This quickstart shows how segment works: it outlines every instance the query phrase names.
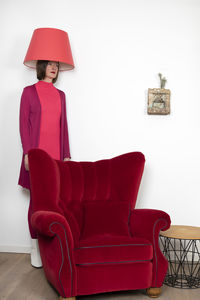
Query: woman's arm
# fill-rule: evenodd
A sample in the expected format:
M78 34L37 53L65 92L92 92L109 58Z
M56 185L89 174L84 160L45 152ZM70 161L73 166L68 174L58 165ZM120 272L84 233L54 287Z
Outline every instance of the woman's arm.
M25 155L24 160L25 169L28 171L29 170L28 159L28 154L27 154L30 148L30 143L29 124L30 105L29 101L28 92L27 88L24 88L21 96L20 111L19 119L20 127L20 133L22 146L24 155Z
M28 155L27 153L24 157L24 165L26 170L29 171L29 164L28 159Z
M65 92L64 95L64 141L63 139L64 147L64 160L66 160L66 158L70 158L68 159L67 159L68 161L71 158L69 146L69 142L68 125L67 121L66 106L66 101Z
M27 154L31 147L30 146L30 141L29 126L29 122L30 106L28 92L27 88L24 88L24 89L21 96L20 111L19 119L20 127L20 131L21 141L24 155L25 154Z

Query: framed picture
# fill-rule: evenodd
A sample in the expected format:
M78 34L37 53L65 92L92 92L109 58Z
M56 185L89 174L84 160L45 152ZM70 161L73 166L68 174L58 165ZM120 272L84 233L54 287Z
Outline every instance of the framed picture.
M165 89L155 88L153 89L148 89L148 106L147 110L148 114L154 114L165 115L170 114L170 91L169 89Z

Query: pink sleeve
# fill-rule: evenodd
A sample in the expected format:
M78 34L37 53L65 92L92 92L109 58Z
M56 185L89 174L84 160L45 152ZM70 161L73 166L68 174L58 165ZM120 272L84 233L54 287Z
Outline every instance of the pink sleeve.
M31 147L30 146L30 141L29 126L29 122L30 106L29 101L28 92L26 88L24 88L21 96L20 111L19 122L20 120L20 131L21 141L24 155L25 154L27 154Z
M64 158L71 158L69 147L69 141L68 126L67 121L66 106L66 101L65 92L64 95L64 142L63 140L64 146Z

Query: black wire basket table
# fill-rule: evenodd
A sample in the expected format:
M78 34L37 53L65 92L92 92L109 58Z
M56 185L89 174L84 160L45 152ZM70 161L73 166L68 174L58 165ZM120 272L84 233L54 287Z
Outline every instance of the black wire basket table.
M168 270L164 282L166 285L178 288L189 288L193 289L196 288L200 288L200 227L185 226L179 225L173 225L166 231L160 232L160 247L162 251L168 261Z

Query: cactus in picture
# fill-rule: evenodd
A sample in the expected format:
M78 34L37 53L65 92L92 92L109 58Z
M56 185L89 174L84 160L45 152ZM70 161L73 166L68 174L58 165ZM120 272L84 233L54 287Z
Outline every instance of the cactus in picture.
M163 89L165 88L165 85L167 81L165 77L162 77L162 75L160 72L158 75L160 79L160 88Z

